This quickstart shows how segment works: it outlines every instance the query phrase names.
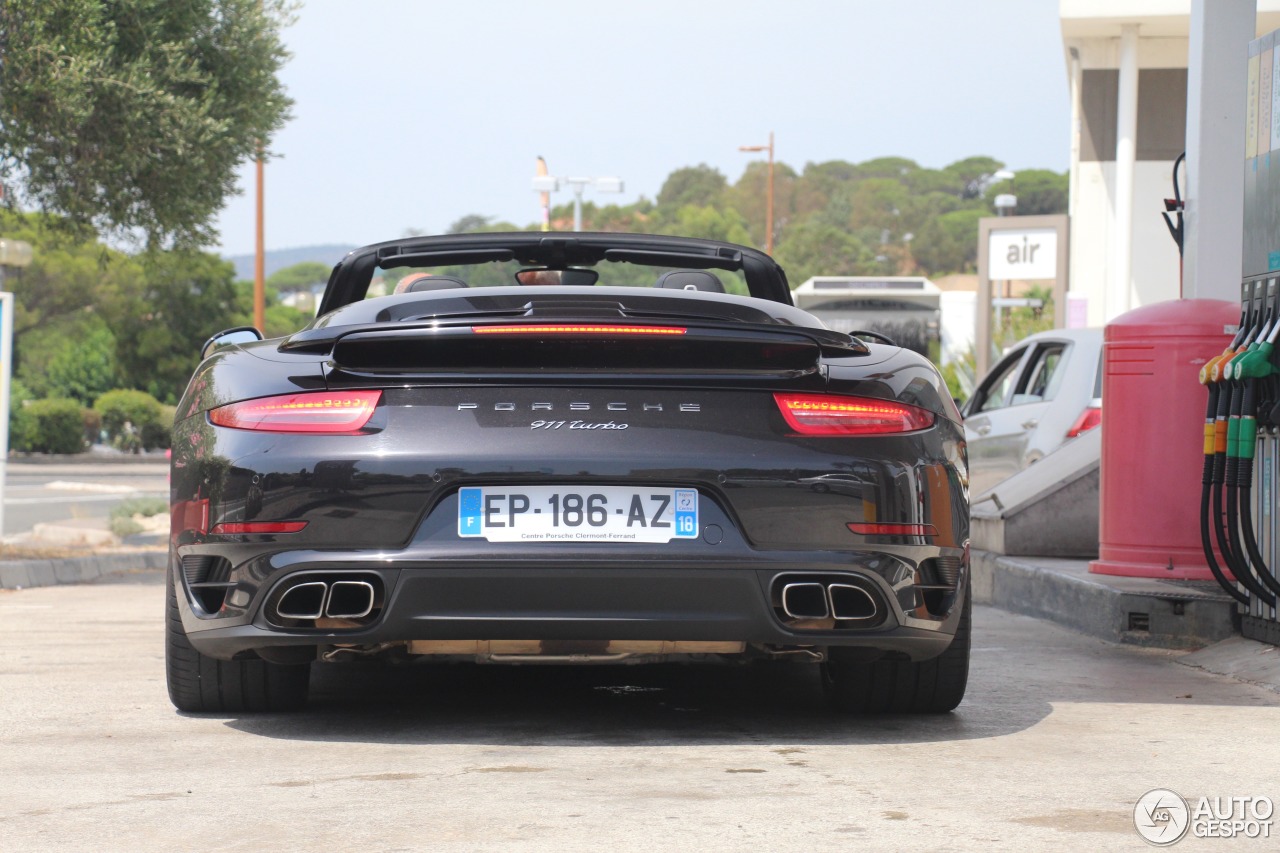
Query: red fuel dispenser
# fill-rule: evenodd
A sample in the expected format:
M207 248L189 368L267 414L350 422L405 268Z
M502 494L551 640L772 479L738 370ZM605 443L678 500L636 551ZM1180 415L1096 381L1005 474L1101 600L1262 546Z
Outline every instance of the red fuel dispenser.
M1090 563L1090 571L1101 574L1213 581L1202 551L1199 516L1205 410L1204 388L1196 381L1199 368L1229 345L1240 315L1240 305L1224 301L1196 299L1165 302L1132 310L1109 323L1104 332L1102 445L1100 476L1100 557Z

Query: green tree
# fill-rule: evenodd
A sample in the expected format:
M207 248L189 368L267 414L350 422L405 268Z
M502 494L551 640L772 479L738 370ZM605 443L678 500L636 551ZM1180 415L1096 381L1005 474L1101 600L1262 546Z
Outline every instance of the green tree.
M839 205L848 208L847 201L849 190L859 178L857 167L845 161L831 161L823 163L807 163L796 184L795 203L797 217L828 212L832 206ZM847 212L843 217L837 216L838 221L846 222L848 218Z
M968 199L981 198L989 178L1005 166L1002 162L986 156L976 156L957 161L944 167L943 171L953 176L961 188L961 196Z
M676 212L674 218L659 226L656 233L661 233L742 244L750 241L750 235L747 230L745 221L734 209L722 210L709 206L699 206L690 204L680 207Z
M748 165L740 178L726 194L726 205L736 210L748 224L752 244L764 247L767 207L768 164L762 161L755 161ZM777 162L774 167L774 236L775 244L779 241L784 230L795 215L795 196L799 175L785 163Z
M1015 178L994 184L988 189L987 196L992 199L998 193L1013 193L1017 199L1016 213L1020 215L1037 215L1065 213L1068 209L1069 189L1069 173L1058 173L1048 170L1029 169L1018 172Z
M876 178L890 178L899 181L920 168L916 162L906 158L896 157L883 157L862 162L857 165L858 176L865 179Z
M990 214L987 210L970 208L952 211L931 219L914 236L911 246L916 261L926 270L933 274L973 271L976 264L979 219Z
M775 258L786 271L789 282L793 288L815 275L858 275L868 273L875 264L874 253L847 228L839 228L812 218L791 227L776 247Z
M469 214L460 218L451 224L446 230L446 234L457 234L485 231L494 217L475 214Z
M851 227L856 228L868 227L889 230L892 235L897 235L900 229L901 210L906 207L910 197L909 191L901 181L889 178L872 178L859 183L851 194L850 201L852 206Z
M704 163L697 166L680 168L670 173L659 192L656 200L660 206L678 208L688 205L702 207L719 205L728 185L725 175Z
M235 168L258 151L287 120L290 103L277 76L287 56L278 32L290 13L282 0L5 0L0 9L0 157L8 177L18 179L26 197L44 210L62 212L73 221L126 235L142 234L151 245L208 243L214 235L210 222L235 187Z
M97 241L90 230L64 227L54 216L0 211L0 230L5 237L30 242L35 249L31 265L6 277L6 288L15 293L14 332L19 341L25 333L49 329L61 323L73 321L106 299L136 286L141 274L139 268L124 254L109 249ZM75 334L75 324L61 328L62 333Z
M95 313L88 315L81 334L65 340L65 345L59 349L49 363L47 396L71 398L87 408L99 395L117 386L116 361L117 340L100 316Z
M305 261L280 269L266 279L265 287L277 294L282 291L289 291L309 288L314 285L322 285L327 282L332 268L324 263Z
M176 402L198 361L200 347L208 337L221 330L240 324L246 306L233 281L234 266L210 254L186 250L145 254L138 258L144 276L137 291L103 308L122 345L117 349L120 375L124 386L145 391L164 403Z
M956 176L943 170L925 169L921 168L913 171L903 177L904 183L913 194L947 194L958 198L962 196L967 187L958 180Z

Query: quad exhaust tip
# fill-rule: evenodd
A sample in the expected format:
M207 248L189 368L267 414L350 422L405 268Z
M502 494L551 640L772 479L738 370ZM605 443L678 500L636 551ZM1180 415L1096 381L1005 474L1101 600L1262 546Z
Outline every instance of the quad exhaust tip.
M869 593L859 585L834 583L826 587L833 618L844 621L873 619L877 614L877 604Z
M826 591L822 584L814 582L788 583L782 588L781 599L782 609L787 616L794 619L824 619L830 616Z
M322 616L328 587L326 583L317 581L302 583L292 586L283 593L276 607L277 613L281 618L303 620L315 620Z
M305 581L289 587L281 595L274 608L276 617L289 620L315 621L323 617L351 620L367 618L374 610L376 602L376 592L373 584L363 580L336 580L331 582L321 581Z
M878 615L878 607L874 597L862 586L848 583L807 581L784 584L781 591L781 608L787 617L798 620L819 620L831 618L844 622L872 620Z
M325 615L331 618L358 619L368 616L373 611L375 595L373 586L365 581L336 581L331 585L325 607Z

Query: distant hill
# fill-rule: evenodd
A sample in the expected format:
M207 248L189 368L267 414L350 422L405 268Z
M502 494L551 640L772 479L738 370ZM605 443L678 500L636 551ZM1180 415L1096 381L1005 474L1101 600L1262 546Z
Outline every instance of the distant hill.
M269 277L278 270L304 262L318 262L331 266L335 264L348 252L358 247L354 245L330 244L286 249L270 250L265 253L264 266L265 275ZM252 280L254 276L254 254L226 256L235 267L237 280Z

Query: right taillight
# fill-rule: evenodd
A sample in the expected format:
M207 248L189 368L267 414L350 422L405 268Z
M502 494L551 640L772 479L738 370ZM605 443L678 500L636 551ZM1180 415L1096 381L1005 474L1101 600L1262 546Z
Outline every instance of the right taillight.
M792 429L801 434L812 436L878 435L908 432L927 428L935 422L933 413L917 407L892 401L840 395L775 393L775 400L785 420Z
M1084 410L1073 424L1067 433L1067 438L1072 438L1076 437L1082 433L1099 426L1101 422L1101 407L1089 407Z
M216 425L230 428L273 432L337 434L358 432L369 421L383 393L379 390L357 390L341 392L310 392L252 399L223 406L209 411L210 421Z

